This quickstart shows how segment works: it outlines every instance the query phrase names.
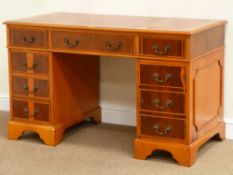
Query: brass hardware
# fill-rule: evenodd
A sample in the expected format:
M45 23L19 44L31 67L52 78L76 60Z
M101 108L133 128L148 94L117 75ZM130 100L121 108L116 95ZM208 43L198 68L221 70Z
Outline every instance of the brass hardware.
M23 87L25 91L26 90L28 94L32 94L36 93L39 89L40 88L34 87L33 91L29 91L28 85L24 85Z
M160 78L160 74L159 73L155 73L154 72L153 77L156 82L161 84L166 83L167 83L169 79L170 81L173 77L174 76L170 73L167 73L165 76L164 80L161 80Z
M159 123L158 125L157 123L153 125L153 129L155 129L155 133L161 135L167 135L172 129L172 127L170 126L165 127L164 131L160 131L160 128Z
M123 45L122 43L118 41L118 42L115 43L115 45L110 42L111 41L106 41L105 44L106 49L112 51L116 51L120 50Z
M68 39L66 38L64 39L64 43L67 47L71 48L75 48L79 46L80 42L79 40L74 40L76 41L72 42Z
M153 99L152 102L154 106L155 107L159 109L159 110L163 110L167 108L169 108L173 106L173 101L169 99L169 100L166 101L165 106L160 106L160 99L156 98L157 99Z
M23 111L23 112L25 116L29 116L29 112L28 108L24 108Z
M155 54L160 55L164 55L164 56L168 54L168 53L172 48L173 47L169 44L164 47L164 51L162 51L164 52L160 51L159 45L155 44L151 47L154 49L156 50L154 50Z
M35 37L33 36L29 38L28 38L25 36L21 36L21 43L24 44L33 44L35 41Z
M29 112L28 108L24 108L23 111L25 116L28 117L34 117L39 113L39 109L38 108L33 111L31 116L30 114L29 116Z
M38 115L39 111L39 109L37 108L33 111L32 116L34 116Z
M35 70L37 66L37 64L33 64L32 67L28 67L28 65L25 61L23 64L27 69L28 70Z

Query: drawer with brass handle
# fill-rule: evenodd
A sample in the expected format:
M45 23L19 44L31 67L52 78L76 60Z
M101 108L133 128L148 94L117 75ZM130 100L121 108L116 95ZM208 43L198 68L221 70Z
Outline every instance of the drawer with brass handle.
M142 110L162 112L173 113L177 113L184 114L185 112L185 96L183 93L169 92L150 91L145 90L141 90L140 93L141 98L140 109Z
M48 80L32 78L27 78L19 76L13 76L12 79L12 89L13 95L17 95L33 97L39 97L48 98L50 97L49 88L49 82Z
M129 34L123 34L125 33L119 34L110 33L103 32L105 33L100 32L96 32L93 36L95 42L94 45L94 50L96 50L98 52L104 52L118 54L129 55L133 55L134 53L134 36Z
M12 103L13 115L12 117L14 118L30 120L34 120L48 122L50 121L50 106L48 103L44 103L32 101L21 100L17 99L13 99Z
M184 78L185 74L184 73L185 69L182 67L169 66L154 65L140 64L140 84L145 84L163 86L183 87L185 86L184 82Z
M42 30L24 29L15 28L11 28L9 29L10 35L10 46L26 47L37 48L47 48L48 44L48 35L47 31Z
M171 56L180 57L184 57L184 39L174 39L164 38L142 37L140 40L140 53L141 55L154 56L159 56L166 57Z
M49 66L50 54L41 52L40 53L32 52L27 52L15 50L11 50L10 54L11 62L12 72L27 73L45 74L49 74Z
M54 30L56 31L51 31L51 45L52 49L60 49L67 50L65 49L74 50L87 50L87 51L93 48L93 45L92 34L87 32L83 32L77 31L78 32L70 31L58 31Z
M168 137L173 138L184 139L185 133L185 120L179 119L181 120L169 118L165 118L154 116L145 115L141 115L140 117L141 127L141 134L144 135L162 137Z

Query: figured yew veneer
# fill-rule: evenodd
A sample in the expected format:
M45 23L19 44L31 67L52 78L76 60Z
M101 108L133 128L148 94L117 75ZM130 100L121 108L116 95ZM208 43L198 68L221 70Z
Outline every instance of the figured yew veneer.
M48 145L54 146L60 142L63 136L65 129L80 122L89 117L96 123L101 123L101 110L99 102L99 62L100 56L111 56L136 59L136 85L137 137L134 142L135 158L140 159L145 159L155 150L164 150L170 152L180 165L191 166L195 161L196 154L200 146L216 135L222 141L225 137L225 128L223 120L223 88L225 20L211 20L123 16L65 13L54 13L34 17L4 22L7 26L7 35L9 58L10 91L11 103L11 116L8 126L8 139L18 139L26 131L37 132L42 140Z

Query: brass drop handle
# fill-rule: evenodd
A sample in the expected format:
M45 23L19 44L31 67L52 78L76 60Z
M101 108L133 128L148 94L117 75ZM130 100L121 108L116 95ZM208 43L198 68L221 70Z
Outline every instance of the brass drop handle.
M174 76L170 73L167 73L164 78L164 80L160 79L160 76L162 76L158 73L154 73L153 75L153 79L158 83L160 84L167 83L169 79L170 81L173 77Z
M37 108L33 111L31 115L30 116L28 108L24 108L23 111L25 116L28 117L33 117L37 115L38 115L39 111L39 109Z
M166 101L165 105L163 106L160 105L160 99L156 98L157 99L153 99L152 102L155 108L158 108L160 110L166 110L164 109L169 108L173 106L173 100L170 100L170 99Z
M28 85L24 85L23 87L25 91L26 90L28 94L32 94L36 93L39 89L40 88L34 87L33 91L29 91Z
M80 42L78 39L73 42L72 43L69 39L65 38L64 40L64 44L68 47L71 48L75 48L79 46Z
M160 49L159 45L155 44L151 47L154 49L155 54L160 55L164 55L164 56L168 54L168 53L172 48L172 46L170 44L166 45L165 46L163 50L164 51L160 51Z
M154 129L156 134L162 135L166 135L169 134L169 133L172 129L172 127L170 126L165 127L164 130L165 131L160 131L160 128L159 123L158 125L157 123L153 125L153 129Z
M32 36L29 38L28 38L25 36L21 36L21 43L24 44L33 44L35 42L35 38L36 37Z
M121 49L123 45L122 43L118 41L118 42L115 43L115 45L109 41L105 41L105 46L107 50L112 51L117 51Z
M23 62L23 64L27 69L28 70L35 70L37 66L37 64L33 64L32 67L28 67L28 66L27 62Z

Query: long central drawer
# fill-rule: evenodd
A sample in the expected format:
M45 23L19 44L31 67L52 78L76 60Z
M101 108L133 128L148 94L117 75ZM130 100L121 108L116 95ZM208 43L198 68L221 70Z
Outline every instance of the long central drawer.
M129 34L117 34L106 32L96 32L92 33L92 32L75 31L69 32L71 31L52 31L51 34L51 45L52 49L67 50L79 51L83 51L102 52L118 54L127 55L133 55L134 53L134 36Z

